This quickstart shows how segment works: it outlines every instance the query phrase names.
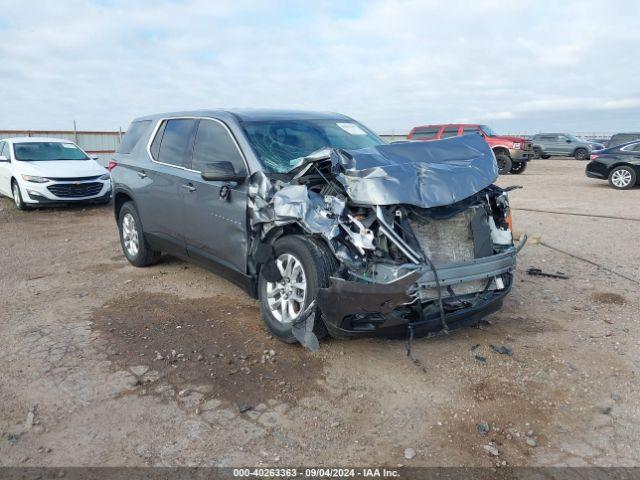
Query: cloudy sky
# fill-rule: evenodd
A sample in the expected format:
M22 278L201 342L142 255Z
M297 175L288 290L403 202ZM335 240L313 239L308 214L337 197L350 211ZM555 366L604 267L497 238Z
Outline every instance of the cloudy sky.
M640 131L640 7L639 1L451 0L391 1L208 1L204 0L160 1L118 0L55 1L1 0L0 15L0 129L69 129L74 119L83 130L125 128L134 116L165 111L225 107L253 107L314 109L345 112L381 133L403 133L416 124L454 122L485 122L504 132L534 132L547 129L580 132Z

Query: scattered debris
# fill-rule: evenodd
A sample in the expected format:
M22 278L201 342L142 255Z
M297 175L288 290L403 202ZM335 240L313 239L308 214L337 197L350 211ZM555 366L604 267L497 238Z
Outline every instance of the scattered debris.
M491 444L486 444L488 445L483 445L483 449L493 456L499 456L499 450L495 446Z
M144 375L149 369L149 367L143 365L140 365L136 366L130 367L130 369L135 375L140 376Z
M480 347L480 344L477 344L473 345L470 349L471 351L475 351L476 349Z
M611 414L613 410L613 406L607 406L601 409L601 413L605 415L609 415Z
M416 454L415 450L412 448L406 448L404 451L404 457L409 460L415 458Z
M526 270L527 274L535 276L540 276L552 278L563 279L569 279L570 277L566 274L560 271L553 273L549 272L545 272L538 268L532 267Z
M478 362L485 363L486 361L486 357L479 355L475 355L474 357Z
M611 399L616 402L620 401L621 399L621 395L615 392L614 391L611 395Z
M33 426L35 422L35 419L37 406L35 406L31 408L27 414L24 426L25 430L30 430Z
M511 356L512 356L513 353L511 349L503 345L498 347L495 346L491 344L490 347L495 353Z
M244 413L253 410L253 407L245 403L242 403L238 406L240 414L241 413Z
M489 424L485 421L481 421L476 425L476 429L478 433L482 435L486 435L490 432L491 428Z
M531 447L536 447L537 445L537 443L535 439L531 437L526 437L525 440L526 444Z

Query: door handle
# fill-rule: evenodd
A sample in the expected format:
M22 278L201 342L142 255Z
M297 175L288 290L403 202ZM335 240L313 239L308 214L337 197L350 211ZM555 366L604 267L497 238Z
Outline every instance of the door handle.
M139 178L143 179L147 177L147 174L143 171L138 171L137 174Z
M191 184L184 184L181 186L190 192L192 192L196 191L197 188Z

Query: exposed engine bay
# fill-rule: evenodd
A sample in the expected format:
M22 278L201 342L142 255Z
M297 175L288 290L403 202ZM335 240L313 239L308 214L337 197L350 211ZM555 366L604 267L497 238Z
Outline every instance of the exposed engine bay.
M492 151L478 135L471 135L434 142L409 142L349 151L332 149L315 152L286 174L255 173L250 179L249 198L250 225L252 230L252 269L277 280L279 275L268 246L281 235L297 232L320 237L328 246L340 264L329 287L320 290L317 303L327 327L334 336L344 336L394 331L402 335L408 330L447 331L458 314L491 313L484 307L493 306L509 292L516 254L511 231L511 218L507 191L493 184L499 173ZM298 339L308 347L314 343L307 325Z

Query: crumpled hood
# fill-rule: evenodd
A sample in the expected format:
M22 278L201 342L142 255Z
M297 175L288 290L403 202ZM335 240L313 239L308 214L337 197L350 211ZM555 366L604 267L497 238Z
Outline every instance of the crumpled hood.
M335 178L341 182L352 201L358 204L375 205L409 204L424 208L431 208L455 203L468 197L487 187L497 179L499 171L492 150L480 135L467 135L438 141L422 142L407 142L378 146L357 150L332 150L332 163L344 172Z

